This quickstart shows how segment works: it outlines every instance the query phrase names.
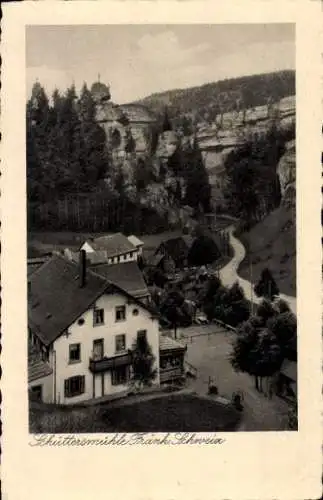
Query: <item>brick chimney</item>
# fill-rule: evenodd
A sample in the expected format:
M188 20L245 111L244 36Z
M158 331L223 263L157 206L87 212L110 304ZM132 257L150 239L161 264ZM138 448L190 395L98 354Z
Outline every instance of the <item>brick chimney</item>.
M80 288L84 287L86 284L86 251L84 250L80 250L79 255L79 284Z

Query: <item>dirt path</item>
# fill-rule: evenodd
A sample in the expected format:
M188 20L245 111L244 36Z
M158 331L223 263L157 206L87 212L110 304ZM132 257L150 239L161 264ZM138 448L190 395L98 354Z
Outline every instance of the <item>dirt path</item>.
M262 298L257 297L254 291L254 286L247 280L240 277L237 272L240 264L245 257L246 251L241 241L234 236L234 226L230 226L228 231L229 233L230 243L234 252L234 256L228 264L220 270L220 277L224 286L231 286L237 281L243 289L247 299L257 304L261 302ZM280 294L280 298L287 302L293 313L296 314L296 298L284 294Z

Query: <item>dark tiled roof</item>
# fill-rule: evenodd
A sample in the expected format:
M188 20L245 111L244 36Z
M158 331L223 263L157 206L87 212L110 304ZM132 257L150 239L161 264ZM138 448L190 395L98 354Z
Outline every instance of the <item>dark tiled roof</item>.
M166 351L172 350L176 350L180 349L184 351L187 348L183 344L177 341L166 335L160 335L159 340L159 349L161 352Z
M29 362L28 365L28 382L31 382L38 379L52 374L54 372L53 371L47 362L45 362L39 359L39 360L33 362Z
M165 256L161 254L157 254L155 255L151 255L148 259L147 261L148 265L152 266L157 267L165 257Z
M105 251L107 257L110 257L123 254L132 251L136 251L136 247L130 242L126 236L121 233L115 233L115 234L99 237L89 241L88 242L92 248L96 251Z
M50 257L45 257L41 258L38 258L28 259L27 264L27 275L28 277L34 272L42 266L49 258Z
M28 302L28 325L32 332L38 336L45 345L49 345L53 342L104 293L120 293L130 298L157 317L156 311L144 304L120 287L88 269L86 273L86 284L81 288L79 284L79 269L78 264L55 255L29 277L30 287Z
M44 254L45 252L39 249L35 246L31 244L28 244L27 249L27 255L28 259L39 258L44 257Z
M125 262L127 263L115 264L110 265L108 264L104 264L92 266L91 269L105 278L123 289L135 297L140 297L150 294L141 272L136 262Z
M105 279L88 271L87 274L86 286L80 288L79 281L79 270L77 265L58 256L54 256L30 276L30 290L29 294L28 321L31 330L38 335L45 345L49 345L85 311L89 308L92 303L108 288L109 284Z

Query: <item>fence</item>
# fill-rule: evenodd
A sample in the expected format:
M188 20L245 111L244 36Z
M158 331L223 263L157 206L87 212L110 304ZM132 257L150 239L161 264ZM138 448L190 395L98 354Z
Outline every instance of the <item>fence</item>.
M206 337L206 335L209 339L212 335L216 335L216 334L225 332L236 333L237 329L219 320L213 319L212 323L222 328L220 329L222 330L217 329L216 331L210 331L210 326L209 324L204 327L200 325L198 327L200 331L197 333L190 333L186 335L185 336L185 331L181 333L181 339L186 341L186 345L188 343L193 343L193 339L197 337ZM204 328L208 331L203 331L203 327Z

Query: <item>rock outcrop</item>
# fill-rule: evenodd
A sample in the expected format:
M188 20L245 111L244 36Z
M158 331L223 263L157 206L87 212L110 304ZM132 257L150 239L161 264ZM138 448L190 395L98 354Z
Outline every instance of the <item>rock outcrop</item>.
M147 153L150 149L152 141L152 128L156 123L156 116L145 106L138 104L117 105L111 101L110 87L100 82L96 82L91 86L91 91L96 107L96 121L104 128L109 146L116 157L122 157L125 152L134 152L138 155Z
M294 207L296 199L296 151L295 140L287 142L285 146L286 150L284 154L280 160L278 165L277 172L280 181L280 185L282 198L282 203L286 206Z

